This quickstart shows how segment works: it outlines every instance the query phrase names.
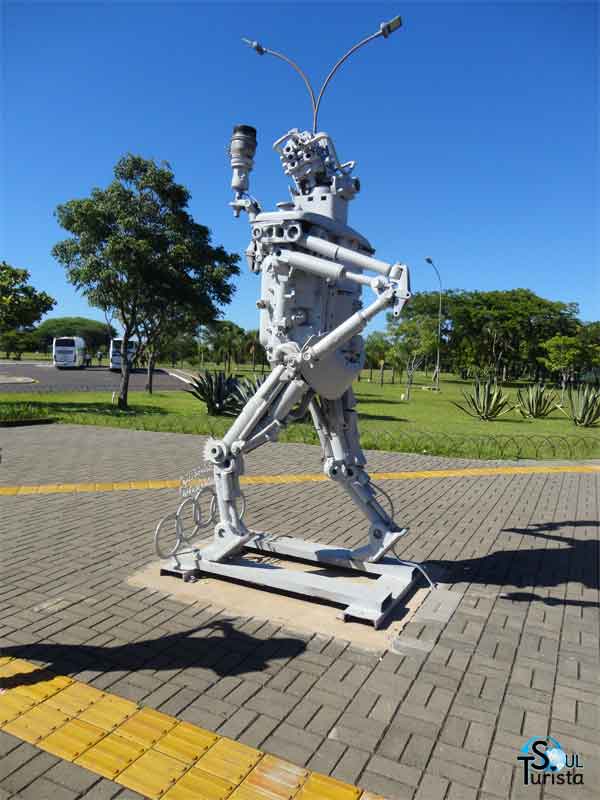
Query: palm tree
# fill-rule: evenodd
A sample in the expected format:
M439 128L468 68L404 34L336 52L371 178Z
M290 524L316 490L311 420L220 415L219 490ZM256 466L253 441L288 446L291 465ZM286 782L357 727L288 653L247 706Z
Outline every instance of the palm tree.
M225 372L231 372L232 359L239 363L243 356L245 332L241 327L230 321L223 320L215 323L210 327L207 334L207 338L213 358L217 364L223 362Z
M261 361L264 361L264 352L260 341L258 329L253 329L246 332L245 341L246 339L246 353L252 358L252 368L253 374L256 370L256 364L259 357Z

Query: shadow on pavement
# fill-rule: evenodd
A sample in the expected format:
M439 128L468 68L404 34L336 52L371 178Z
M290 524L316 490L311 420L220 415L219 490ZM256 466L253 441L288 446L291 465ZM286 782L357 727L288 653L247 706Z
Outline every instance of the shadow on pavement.
M529 591L506 592L505 597L512 600L525 602L540 601L548 605L570 605L578 607L600 607L600 603L591 601L554 598L548 598L535 593L535 589L557 586L569 582L578 583L589 589L598 590L600 586L599 574L600 556L600 546L597 534L587 540L561 534L562 529L585 527L597 530L600 526L598 520L567 520L558 522L536 524L523 528L505 528L502 532L513 533L540 538L550 545L534 549L517 549L499 550L478 558L449 560L433 560L424 562L424 566L436 574L439 569L446 570L444 581L450 583L465 583L518 587Z
M7 646L0 648L0 655L40 661L54 674L69 675L88 669L101 673L146 670L175 672L190 668L209 668L221 677L240 675L265 669L271 659L288 659L302 653L306 647L304 640L288 637L277 637L264 640L236 630L230 622L216 621L193 629L164 636L115 646L105 645L46 643ZM0 690L36 683L48 678L43 668L34 672L0 678Z

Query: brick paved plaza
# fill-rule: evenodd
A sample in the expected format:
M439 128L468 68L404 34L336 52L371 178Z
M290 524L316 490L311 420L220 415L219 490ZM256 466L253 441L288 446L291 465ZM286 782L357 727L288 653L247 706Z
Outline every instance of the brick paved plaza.
M286 759L393 799L406 800L596 797L600 775L598 535L600 473L580 472L482 475L385 481L385 488L395 501L397 521L411 526L398 551L404 557L422 561L445 579L405 627L393 652L370 653L339 639L300 634L258 618L232 616L215 595L213 604L180 602L159 592L132 587L126 579L155 559L151 537L158 518L174 510L179 496L175 489L29 494L1 497L0 655L17 656ZM39 426L3 430L0 486L172 479L201 464L202 437L77 426ZM249 525L351 546L363 540L365 525L334 485L309 482L246 486ZM133 792L2 732L0 736L0 797L63 800L139 797ZM583 761L584 786L524 785L517 752L529 737L551 735ZM320 472L319 449L302 445L271 445L247 460L248 475ZM429 470L483 465L481 463L373 451L368 460L372 471Z

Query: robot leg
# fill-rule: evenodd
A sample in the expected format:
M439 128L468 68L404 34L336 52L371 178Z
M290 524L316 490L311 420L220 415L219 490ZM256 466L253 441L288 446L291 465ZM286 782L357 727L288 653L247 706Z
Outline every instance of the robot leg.
M366 460L360 444L355 408L356 403L352 390L348 389L340 400L322 400L320 409L313 400L313 417L324 452L324 473L332 479L339 482L370 522L368 545L352 551L356 559L374 563L380 560L395 543L408 532L406 528L399 528L379 502L368 474L365 469Z
M301 379L291 377L284 366L277 366L249 401L222 440L209 440L205 450L205 457L213 466L218 515L218 521L215 527L213 542L202 550L202 558L211 561L220 561L241 551L245 543L256 534L244 525L238 510L238 501L241 496L240 477L244 471L243 455L266 443L277 439L279 432L294 415L293 408L302 400L309 390L308 385Z

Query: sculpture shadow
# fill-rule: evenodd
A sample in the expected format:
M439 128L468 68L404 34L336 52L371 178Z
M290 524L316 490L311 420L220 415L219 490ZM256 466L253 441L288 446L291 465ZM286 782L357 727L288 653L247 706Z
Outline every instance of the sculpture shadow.
M523 528L507 528L500 532L515 533L538 538L547 543L560 543L563 547L543 547L532 549L515 549L499 550L477 558L449 560L431 560L423 563L436 576L442 569L446 583L467 583L518 587L525 591L506 592L505 597L518 602L540 601L548 605L569 605L577 607L600 607L600 603L586 600L548 598L535 592L535 588L554 587L567 582L578 583L589 589L596 590L600 588L599 572L600 546L597 535L586 539L552 533L562 529L584 527L599 529L600 523L596 520L567 520L558 522L536 524Z
M237 630L229 621L216 621L191 629L152 639L147 639L116 645L94 645L41 642L33 644L5 646L0 649L0 655L43 662L47 666L30 673L22 673L9 677L0 678L0 690L36 683L49 677L46 669L55 674L70 675L86 670L104 673L144 670L176 672L185 669L203 667L211 670L220 677L242 675L263 670L268 666L271 659L287 659L301 654L307 647L302 639L287 637L261 639Z

